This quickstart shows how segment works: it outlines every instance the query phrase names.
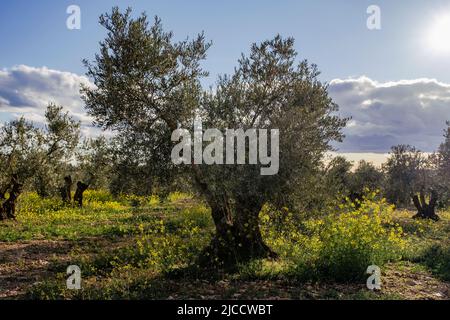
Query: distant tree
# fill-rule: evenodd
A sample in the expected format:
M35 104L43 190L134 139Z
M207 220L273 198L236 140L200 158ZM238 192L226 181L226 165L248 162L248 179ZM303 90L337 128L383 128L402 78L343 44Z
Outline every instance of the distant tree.
M76 154L77 165L76 167L77 175L81 180L86 181L92 189L108 189L110 182L110 180L113 176L113 154L115 146L112 139L108 139L103 136L100 136L95 138L87 138L78 146Z
M363 194L366 189L373 191L380 190L382 189L384 180L384 176L382 171L378 169L371 163L364 160L361 160L358 164L352 175L351 187L350 188L353 193Z
M439 201L441 206L448 206L450 203L450 122L447 122L448 127L444 132L444 140L439 147L437 152L433 155L436 172L435 179L435 183L439 196Z
M39 164L40 154L43 149L44 139L42 132L31 123L27 121L23 117L21 118L4 124L0 129L0 194L5 194L11 185L12 176L16 176L16 180L23 182L33 176Z
M82 208L83 206L83 195L85 191L89 188L89 185L84 183L80 181L77 182L77 187L74 196L74 201L77 205L78 207Z
M419 218L426 219L439 220L439 216L436 214L435 210L438 198L438 194L435 190L431 190L430 197L428 204L424 192L420 191L419 195L415 194L412 195L412 199L414 204L418 211L416 215L412 218Z
M389 158L383 166L383 169L386 175L386 181L385 190L387 199L392 203L401 206L409 206L411 203L411 195L419 190L423 190L425 187L425 182L422 178L424 177L423 173L426 165L426 158L422 152L411 146L407 145L400 145L392 147Z
M340 200L349 196L352 190L351 189L352 174L351 170L353 166L352 162L348 161L345 157L339 156L335 156L330 162L327 166L325 172L325 184L327 188L326 192L333 197Z
M71 170L72 166L72 160L74 160L74 153L78 145L80 137L80 123L74 120L68 113L63 111L63 107L51 104L47 108L45 115L46 122L45 127L41 132L44 139L43 141L42 150L39 151L39 158L33 174L33 180L34 188L41 197L47 197L56 193L60 186L61 177L66 175L66 172Z
M73 153L78 143L79 133L79 123L73 120L68 114L62 111L62 107L50 104L45 114L46 123L43 129L22 118L6 123L0 130L0 191L10 184L12 177L16 176L18 181L27 188L34 188L40 196L47 196L58 191L61 178L70 167Z
M65 177L64 178L64 187L63 185L60 189L61 198L64 203L71 204L72 202L72 197L71 192L73 183L72 178L70 175Z
M450 175L450 120L449 122L448 120L447 125L448 126L444 132L444 136L445 140L440 146L439 149L439 153L442 157L442 161L441 166L442 170L449 169L444 172L448 174L446 175Z
M425 156L423 153L413 147L406 145L400 145L392 148L391 154L384 167L387 176L385 189L389 200L396 205L407 206L412 202L418 211L414 218L424 218L436 220L439 219L435 212L436 207L439 195L436 189L435 178L436 169L433 166L433 158ZM427 203L427 194L429 194L429 199Z
M233 75L220 77L216 89L204 93L198 80L206 74L200 67L201 60L205 58L209 45L201 34L192 41L173 42L171 33L164 32L158 18L150 28L145 14L133 20L130 9L123 14L115 7L111 14L102 15L99 22L109 31L93 64L86 62L87 74L93 81L96 87L84 87L82 92L88 111L101 127L118 130L147 143L147 150L157 151L153 158L163 162L159 165L173 172L186 174L210 206L217 233L203 256L209 256L211 261L233 262L276 255L263 241L259 227L259 213L265 202L276 206L289 205L302 196L301 192L309 188L309 176L320 164L325 152L330 150L330 141L342 139L341 129L346 122L333 114L338 108L327 94L327 86L319 82L317 68L304 61L299 64L295 62L296 55L293 39L284 39L279 36L251 47L250 55L242 57ZM171 134L179 124L185 128L191 128L195 113L201 115L205 128L262 129L277 128L280 132L280 163L278 175L260 176L261 165L192 165L175 167L170 162Z
M10 182L8 186L2 190L2 192L0 195L0 221L10 219L15 219L16 203L18 198L22 192L23 185L18 181L18 177L14 174L12 177ZM5 195L4 191L9 193L8 199L5 199Z
M370 163L363 160L360 161L357 167L353 170L353 163L347 160L345 157L339 156L333 158L326 167L324 173L324 184L327 189L323 191L340 202L349 200L358 203L357 199L361 201L367 189L373 191L381 189L384 177L383 173Z
M130 132L130 130L121 130L112 141L113 148L112 149L112 174L109 187L111 192L116 195L121 193L142 195L157 194L162 198L165 197L176 176L176 171L170 159L171 145L170 138L168 142L161 139L168 138L162 135L150 135L137 132Z

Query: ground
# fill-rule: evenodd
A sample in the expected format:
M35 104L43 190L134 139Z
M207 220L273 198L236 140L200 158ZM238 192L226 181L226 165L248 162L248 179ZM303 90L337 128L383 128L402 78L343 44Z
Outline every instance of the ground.
M364 281L358 282L337 283L332 281L312 281L295 279L278 273L271 273L260 276L242 269L237 272L220 272L207 277L190 270L189 261L194 261L201 248L207 244L213 231L207 208L188 197L173 195L169 201L161 203L156 199L127 199L114 200L107 195L104 200L97 194L92 194L92 200L87 199L86 209L63 208L50 202L42 204L36 197L30 196L23 203L17 221L0 222L0 299L36 298L41 299L109 299L113 298L134 299L372 299L450 299L449 265L430 262L425 253L447 241L450 228L450 213L441 213L442 221L433 224L412 221L410 211L395 211L395 220L403 226L411 248L400 260L387 263L382 267L382 290L374 293L367 289ZM65 289L65 269L72 264L81 265L84 289L76 293ZM282 269L283 262L266 262L273 269ZM169 238L160 236L168 233L174 235Z

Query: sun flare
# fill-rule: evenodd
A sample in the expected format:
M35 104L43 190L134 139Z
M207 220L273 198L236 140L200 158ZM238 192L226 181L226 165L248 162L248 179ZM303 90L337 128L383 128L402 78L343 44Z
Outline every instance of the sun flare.
M444 54L450 54L450 14L442 15L437 17L434 22L430 29L427 37L429 46L434 52Z

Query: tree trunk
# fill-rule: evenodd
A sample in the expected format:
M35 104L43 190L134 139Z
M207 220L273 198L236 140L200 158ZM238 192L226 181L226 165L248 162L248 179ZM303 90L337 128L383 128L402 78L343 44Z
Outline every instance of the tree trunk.
M235 266L237 263L249 261L256 258L275 258L278 256L264 243L259 226L259 213L262 206L257 206L250 208L247 206L236 206L236 214L232 216L232 211L227 204L222 206L212 205L212 215L216 229L216 233L210 244L204 251L200 259L200 264L205 265L216 264L217 262L223 266Z
M77 182L77 188L74 197L74 202L77 202L79 207L82 208L83 204L83 195L84 191L88 189L89 185L85 184L80 181Z
M13 219L15 220L16 202L22 191L22 184L18 182L18 177L14 174L11 180L10 187L6 189L5 194L8 189L9 191L9 198L1 204L0 209L0 221L2 220Z
M428 204L427 204L425 199L425 195L423 191L420 192L420 197L417 195L413 195L412 198L414 204L418 211L416 215L412 218L431 219L437 221L439 220L439 216L435 213L435 209L437 201L437 193L433 190L431 193L430 200Z
M259 214L262 208L262 204L251 199L240 199L233 207L225 195L219 199L209 189L207 183L203 182L201 170L197 166L192 165L195 180L198 187L206 199L211 208L212 217L215 224L216 232L209 246L205 248L199 258L199 264L204 266L217 265L228 267L232 267L241 262L245 262L257 258L276 258L277 254L273 251L264 243L259 226Z
M63 187L62 186L60 190L62 201L69 204L73 201L72 200L71 194L72 184L73 184L71 176L70 175L63 178L65 183Z

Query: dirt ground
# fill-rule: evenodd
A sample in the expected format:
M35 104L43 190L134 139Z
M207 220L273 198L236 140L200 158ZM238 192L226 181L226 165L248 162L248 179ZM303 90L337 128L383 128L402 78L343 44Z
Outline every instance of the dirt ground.
M402 263L393 265L387 265L383 271L381 291L372 293L367 290L364 285L344 284L294 284L279 280L260 280L254 281L232 280L224 280L212 282L199 280L186 282L174 280L165 280L164 284L169 293L166 299L182 299L186 298L203 299L333 299L370 299L374 298L395 299L422 299L445 300L450 299L450 284L439 280L425 270L420 269L409 263ZM70 264L70 253L73 244L68 241L58 241L40 240L14 243L0 242L0 299L17 299L24 298L27 289L35 283L56 276L55 263L62 264ZM105 243L100 246L111 246L111 243Z

